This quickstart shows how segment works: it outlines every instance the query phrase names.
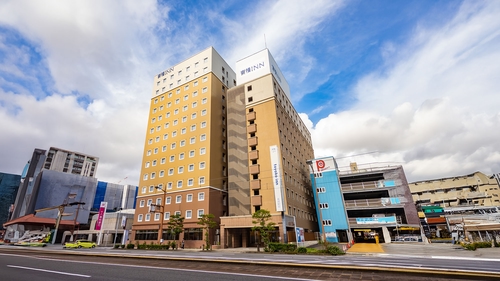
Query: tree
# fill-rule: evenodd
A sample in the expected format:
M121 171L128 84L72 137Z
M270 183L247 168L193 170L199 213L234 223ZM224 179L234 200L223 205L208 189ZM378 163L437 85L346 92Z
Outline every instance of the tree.
M275 230L275 222L269 222L270 218L271 220L271 215L269 211L264 209L262 209L253 213L252 216L253 219L252 222L254 225L252 228L253 231L259 231L261 238L261 242L263 242L266 251L270 250L268 247L269 245L270 239L269 237L271 232ZM260 243L257 243L258 251L260 251Z
M183 232L183 223L185 218L183 216L182 218L180 214L176 214L171 216L167 224L168 225L167 228L171 234L173 234L176 247L177 249L177 238L179 234Z
M218 225L217 224L213 219L214 219L214 215L212 214L203 214L199 219L198 223L196 224L202 225L205 233L205 237L206 247L207 250L211 249L210 234L210 229L214 228Z

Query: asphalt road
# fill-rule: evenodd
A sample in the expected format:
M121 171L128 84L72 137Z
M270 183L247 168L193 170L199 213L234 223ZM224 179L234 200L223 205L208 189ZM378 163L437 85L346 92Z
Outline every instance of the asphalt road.
M162 251L116 250L108 248L64 250L57 248L20 248L9 246L1 246L0 251L0 280L46 280L46 274L60 274L60 279L49 278L53 280L68 280L70 275L34 270L39 269L91 276L85 277L77 275L73 278L97 278L93 280L257 280L264 280L268 274L279 278L289 280L293 277L299 280L444 280L499 280L500 272L499 259L428 257L420 257L389 255L380 255L374 256L364 255L326 256L300 255L287 255L256 253L240 253L224 251L205 252L195 251ZM28 272L21 278L14 278L25 271L36 271L36 273ZM452 274L443 275L432 271L434 270ZM41 276L45 277L41 279L33 279L32 276ZM29 258L18 259L23 255L29 255ZM488 275L483 273L496 273L496 276ZM4 274L8 274L9 278L4 279Z
M7 254L9 255L0 254L0 268L1 280L18 281L37 281L54 280L56 281L79 280L120 281L135 280L146 280L150 281L171 280L181 281L186 280L219 280L223 281L228 280L240 280L244 281L257 280L289 280L294 278L288 277L284 278L278 277L266 276L264 271L261 275L223 272L214 272L201 270L179 269L171 269L152 266L136 265L138 266L82 261L73 261L54 259L46 257L36 257L15 255ZM308 280L295 278L295 280Z

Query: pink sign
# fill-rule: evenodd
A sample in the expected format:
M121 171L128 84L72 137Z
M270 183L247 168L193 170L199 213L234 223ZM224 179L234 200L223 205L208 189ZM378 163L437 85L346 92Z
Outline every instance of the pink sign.
M106 210L107 206L107 202L101 202L99 211L97 220L95 226L95 230L101 230L102 224L103 223Z

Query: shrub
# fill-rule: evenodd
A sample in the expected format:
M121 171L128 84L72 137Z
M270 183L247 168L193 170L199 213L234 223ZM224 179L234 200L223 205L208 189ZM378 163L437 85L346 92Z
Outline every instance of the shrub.
M119 249L120 247L120 245L119 244L115 244L113 248L115 249Z
M328 246L327 248L327 252L331 254L332 255L343 255L346 253L339 248L340 247L334 246Z
M129 249L134 249L135 245L131 243L130 243L126 245L126 248Z
M279 252L286 253L295 252L297 247L295 244L276 243L269 243L268 248L269 248L269 252Z
M307 248L303 247L299 247L297 250L298 253L307 253Z

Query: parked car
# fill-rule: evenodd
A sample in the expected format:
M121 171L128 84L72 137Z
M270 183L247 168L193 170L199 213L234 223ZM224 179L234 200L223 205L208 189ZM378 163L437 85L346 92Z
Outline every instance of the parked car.
M74 242L66 242L63 247L64 248L94 248L96 247L96 243L91 241L83 240L77 240Z

